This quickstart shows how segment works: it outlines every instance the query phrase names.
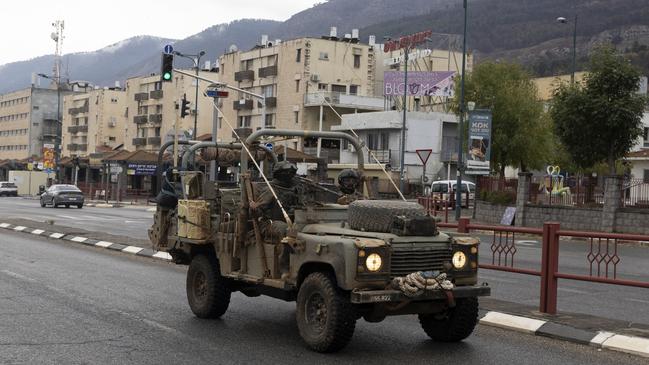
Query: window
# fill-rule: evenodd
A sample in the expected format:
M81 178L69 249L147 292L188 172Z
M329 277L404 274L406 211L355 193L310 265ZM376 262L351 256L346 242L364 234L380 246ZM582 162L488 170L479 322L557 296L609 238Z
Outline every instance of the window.
M381 144L381 148L384 150L388 150L389 148L389 134L387 133L382 133L380 134Z
M649 183L649 169L645 169L644 171L643 169L643 182L645 183Z
M238 119L238 124L239 128L249 128L251 125L251 116L239 116Z
M145 106L140 106L138 112L139 115L144 115L148 113L148 106L144 105Z
M353 59L354 64L354 68L360 68L361 58L361 56L359 55L354 55L354 61Z
M267 97L273 97L274 95L274 85L268 85L262 87L262 92L263 96Z
M155 91L162 90L162 81L158 81L154 83L154 89Z
M145 128L138 128L137 131L138 138L146 138L147 136L147 129Z
M370 150L377 150L379 146L378 145L378 138L377 134L371 133L369 133L367 137L367 145Z
M223 117L219 117L218 120L218 127L219 129L222 128L222 123Z
M298 48L296 51L296 62L301 62L301 48Z
M338 85L332 84L332 88L331 91L333 92L342 93L346 93L346 86L344 85Z
M154 133L155 137L160 137L161 128L160 127L157 127L154 129Z
M294 112L295 124L299 124L299 111L296 111Z
M357 95L358 93L358 85L350 85L349 90L349 94L353 95Z
M319 58L320 60L324 60L328 61L329 60L328 53L326 52L320 52L319 54Z
M295 88L295 92L298 93L299 93L300 89L300 80L294 80L296 81Z
M266 114L265 119L265 125L266 127L273 126L274 124L274 114Z
M162 114L162 110L163 106L160 104L158 105L156 105L156 114Z
M318 86L318 90L323 91L327 91L328 89L328 85L324 83L319 83Z
M116 137L109 137L109 141L114 142L116 141Z
M643 147L649 147L649 127L645 127L644 129L643 138Z

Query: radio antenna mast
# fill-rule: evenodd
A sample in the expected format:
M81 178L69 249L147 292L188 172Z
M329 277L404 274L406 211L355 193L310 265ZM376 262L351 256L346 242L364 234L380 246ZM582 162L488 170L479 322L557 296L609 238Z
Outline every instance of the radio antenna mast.
M51 34L51 38L56 44L54 58L53 73L53 77L55 81L59 84L61 79L62 61L62 49L64 37L63 33L64 27L64 20L57 20L51 24L55 30Z

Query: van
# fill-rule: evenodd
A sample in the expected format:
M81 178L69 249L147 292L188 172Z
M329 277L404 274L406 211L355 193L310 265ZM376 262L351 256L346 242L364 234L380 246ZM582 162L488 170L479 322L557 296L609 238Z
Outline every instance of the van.
M425 195L438 197L442 200L450 201L454 199L455 189L457 181L455 180L440 180L436 181L433 181L430 186L426 186ZM462 202L463 206L466 206L466 193L469 192L469 201L474 201L476 186L473 182L462 180Z

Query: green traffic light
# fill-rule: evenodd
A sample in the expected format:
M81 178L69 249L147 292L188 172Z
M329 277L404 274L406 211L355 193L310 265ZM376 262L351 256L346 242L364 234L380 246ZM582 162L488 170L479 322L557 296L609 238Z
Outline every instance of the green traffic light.
M166 80L171 80L171 73L167 72L166 71L163 75L163 79Z

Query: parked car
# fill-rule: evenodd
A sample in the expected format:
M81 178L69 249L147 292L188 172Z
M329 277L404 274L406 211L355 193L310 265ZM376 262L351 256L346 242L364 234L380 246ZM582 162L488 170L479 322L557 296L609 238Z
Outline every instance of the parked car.
M425 193L426 196L435 196L440 197L440 199L449 201L454 199L455 189L457 182L456 180L441 180L437 181L433 181L430 186L427 187ZM462 187L461 191L462 195L462 202L463 206L466 206L466 193L469 192L469 201L474 201L475 197L475 193L476 187L475 183L468 181L462 180Z
M64 205L67 209L72 205L77 206L80 210L84 204L84 196L80 189L73 185L61 184L56 184L49 187L40 197L40 203L41 207L45 207L47 205L51 205L56 208L60 205Z
M12 182L0 182L0 196L18 196L18 189L16 185Z

